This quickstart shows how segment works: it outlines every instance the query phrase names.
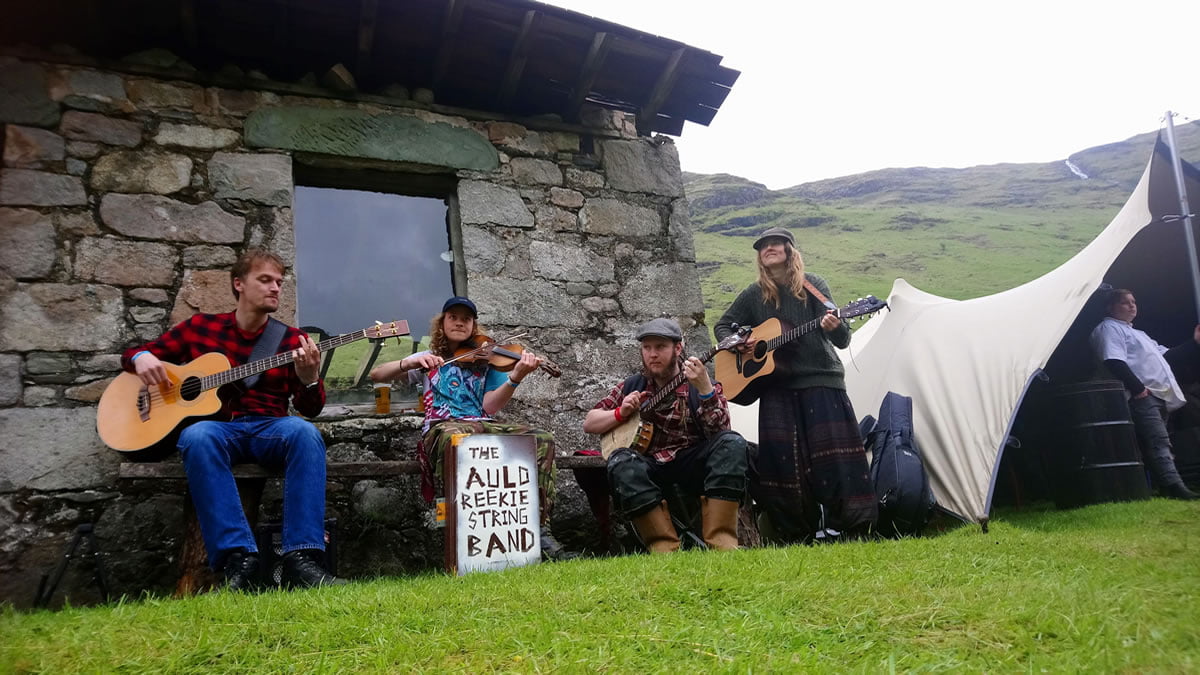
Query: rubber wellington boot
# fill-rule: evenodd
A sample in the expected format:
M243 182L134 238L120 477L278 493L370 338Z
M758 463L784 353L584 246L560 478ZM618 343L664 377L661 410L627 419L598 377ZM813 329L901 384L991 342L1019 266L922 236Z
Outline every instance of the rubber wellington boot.
M648 551L652 554L663 553L670 553L680 550L680 540L672 523L667 505L664 500L650 511L632 519L633 524Z
M714 499L701 496L701 510L703 539L711 550L734 550L738 549L737 528L737 517L739 506L738 502L719 499Z

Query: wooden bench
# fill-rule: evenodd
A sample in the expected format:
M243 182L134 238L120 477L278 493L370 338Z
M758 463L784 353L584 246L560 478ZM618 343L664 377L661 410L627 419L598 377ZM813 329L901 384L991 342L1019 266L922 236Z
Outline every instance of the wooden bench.
M189 495L185 499L185 529L180 554L180 576L175 593L178 597L190 596L214 586L216 582L215 575L206 563L206 554L195 510ZM414 460L364 462L327 462L327 479L364 478L382 478L405 475L418 475L421 470L419 461ZM257 517L266 480L270 478L282 478L282 472L264 468L253 463L233 466L233 473L248 522L253 529L257 523ZM119 478L129 480L186 480L186 473L182 464L177 462L126 462L119 465ZM606 463L601 456L576 456L556 457L555 464L558 469L603 469Z

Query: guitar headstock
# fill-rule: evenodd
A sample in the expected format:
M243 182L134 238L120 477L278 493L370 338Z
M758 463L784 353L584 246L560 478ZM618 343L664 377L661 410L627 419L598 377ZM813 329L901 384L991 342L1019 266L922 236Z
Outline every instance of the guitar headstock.
M745 343L752 331L752 328L748 326L738 326L733 333L719 342L716 349L719 350L730 350L739 345Z
M365 329L364 332L367 338L372 339L381 339L391 337L405 336L410 334L407 320L396 320L386 323L376 322L376 324Z
M872 295L868 295L867 297L856 300L841 307L837 313L838 317L846 320L879 312L883 309L888 307L887 303Z

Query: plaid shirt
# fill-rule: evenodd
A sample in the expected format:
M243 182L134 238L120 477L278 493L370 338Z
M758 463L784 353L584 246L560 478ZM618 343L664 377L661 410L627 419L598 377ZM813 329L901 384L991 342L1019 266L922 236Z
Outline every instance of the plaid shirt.
M248 362L255 343L263 330L248 334L238 328L234 312L222 314L196 314L175 326L159 338L144 345L127 349L122 356L122 368L129 373L135 371L131 356L146 349L165 362L181 365L210 352L220 352L227 356L232 367ZM297 411L310 418L320 413L326 401L323 384L308 389L296 375L293 363L265 371L254 388L225 402L224 411L231 416L252 415L283 417L288 415L288 400L292 400ZM276 353L299 349L301 331L289 326Z
M665 464L673 460L677 454L701 443L703 439L731 427L727 401L723 396L721 384L713 382L714 395L706 400L700 399L698 409L700 420L693 420L688 404L689 385L686 381L675 390L675 397L668 396L653 410L641 412L641 418L655 426L648 453L658 464ZM621 406L623 382L614 387L607 396L595 405L593 409L614 410ZM703 426L704 436L700 434Z

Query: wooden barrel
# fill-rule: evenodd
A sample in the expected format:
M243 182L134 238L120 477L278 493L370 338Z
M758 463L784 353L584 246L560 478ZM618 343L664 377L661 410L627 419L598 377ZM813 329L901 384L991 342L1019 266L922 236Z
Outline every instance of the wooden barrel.
M1122 382L1115 380L1093 380L1054 387L1050 398L1055 442L1052 455L1054 501L1060 509L1098 503L1149 499L1150 492Z

